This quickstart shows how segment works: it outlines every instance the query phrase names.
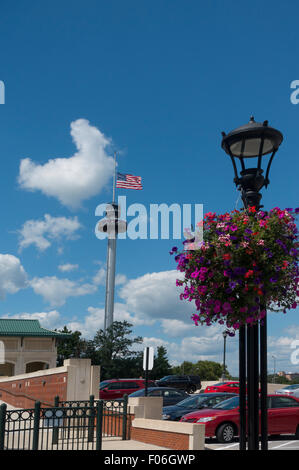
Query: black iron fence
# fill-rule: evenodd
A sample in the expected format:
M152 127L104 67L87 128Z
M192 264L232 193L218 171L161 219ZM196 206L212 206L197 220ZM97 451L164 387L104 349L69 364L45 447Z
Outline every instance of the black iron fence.
M56 397L54 407L42 408L40 402L36 402L33 409L7 410L7 404L0 405L0 450L102 450L102 437L117 437L127 439L127 396L120 402L112 402L100 400L95 400L92 395L89 401L72 401L62 402Z

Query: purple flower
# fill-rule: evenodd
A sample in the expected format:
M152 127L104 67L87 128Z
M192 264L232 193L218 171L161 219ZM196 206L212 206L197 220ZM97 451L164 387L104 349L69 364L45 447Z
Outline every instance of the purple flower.
M222 307L225 312L227 312L231 310L231 306L229 302L224 302L223 306Z
M247 268L242 267L238 267L234 269L234 274L237 276L241 276L245 274L247 270L245 269Z

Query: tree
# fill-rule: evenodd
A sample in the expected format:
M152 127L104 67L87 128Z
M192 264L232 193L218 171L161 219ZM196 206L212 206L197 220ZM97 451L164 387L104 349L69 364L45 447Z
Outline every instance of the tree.
M57 347L57 367L62 366L65 359L74 358L78 358L83 357L86 346L86 341L83 339L81 339L81 335L82 335L80 331L74 331L68 330L66 326L61 330L58 331L62 333L66 333L70 334L69 338L59 340Z
M139 336L135 337L131 337L132 329L133 325L126 321L121 322L116 321L105 331L100 329L96 334L93 340L88 342L86 350L86 356L91 358L93 364L101 365L101 377L104 379L119 377L130 376L132 369L138 371L142 372L142 361L140 352L132 350L133 345L142 343L143 339Z
M171 367L168 361L167 355L167 351L165 347L161 345L157 349L157 353L154 359L154 365L152 370L150 371L149 376L150 378L159 379L171 373Z
M184 361L180 366L176 366L172 368L172 373L180 375L196 375L200 376L201 380L218 380L222 376L223 372L223 365L219 363L212 361L199 361L195 363ZM230 375L226 367L226 372L225 374L227 378L230 378Z

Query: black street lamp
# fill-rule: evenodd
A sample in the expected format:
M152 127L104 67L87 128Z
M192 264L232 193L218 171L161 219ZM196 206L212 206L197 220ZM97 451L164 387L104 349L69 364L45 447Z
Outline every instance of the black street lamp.
M232 131L227 135L222 131L222 147L231 158L235 174L234 182L241 189L243 202L245 207L254 206L258 209L260 201L262 196L259 192L263 186L267 187L269 183L269 173L273 158L283 140L283 136L280 131L268 126L268 120L261 123L255 122L252 115L249 123ZM253 168L246 168L244 159L258 158L257 166ZM269 154L272 154L269 160L266 171L265 176L263 175L264 171L261 167L262 161L262 157ZM236 159L239 159L241 166L240 177L238 174Z
M241 326L239 332L239 366L240 404L239 408L240 418L240 450L246 450L246 436L248 428L248 450L259 450L259 375L261 384L260 402L261 420L261 449L265 451L268 447L267 416L267 320L266 315L258 325L252 326ZM260 202L262 196L259 191L264 187L268 187L270 168L274 157L283 139L282 132L268 126L268 120L257 124L252 116L249 123L234 130L227 134L222 131L222 147L231 158L235 175L234 182L241 192L245 210L250 206L254 206L257 210L261 208ZM257 158L256 165L246 168L244 160ZM271 154L264 174L262 167L262 162L265 156ZM238 159L241 167L240 175L238 174L237 163ZM246 376L248 395L246 408ZM261 304L260 308L265 311L265 306ZM248 418L248 426L245 425Z

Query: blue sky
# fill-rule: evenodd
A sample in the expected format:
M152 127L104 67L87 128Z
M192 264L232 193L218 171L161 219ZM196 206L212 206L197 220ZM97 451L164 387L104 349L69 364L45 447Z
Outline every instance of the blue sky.
M299 106L291 103L291 82L299 78L298 54L299 50L298 21L299 6L290 1L192 1L87 1L68 0L45 2L2 1L0 9L1 79L5 85L5 104L0 106L0 135L2 215L0 223L2 264L0 270L1 316L34 316L51 329L65 325L82 330L87 337L102 326L105 288L106 242L95 238L96 206L112 198L111 157L117 150L119 171L142 176L144 191L119 190L118 195L127 195L127 204L140 203L148 208L151 203L204 204L204 211L224 212L241 206L233 181L231 162L221 148L221 131L228 131L247 122L252 113L257 121L267 120L284 133L284 141L273 163L268 190L263 190L264 207L298 207L298 144ZM219 328L196 328L190 320L191 310L179 302L173 280L175 265L168 251L177 243L170 240L119 240L117 257L117 289L115 313L117 319L127 319L134 324L134 332L145 337L145 344L166 346L172 363L188 360L209 359L222 361L222 337ZM276 368L295 371L299 367L290 363L291 342L299 336L298 309L283 315L270 315L269 320L269 370L273 367L272 355L276 356ZM237 338L228 341L228 367L237 374ZM74 157L79 150L79 165Z

